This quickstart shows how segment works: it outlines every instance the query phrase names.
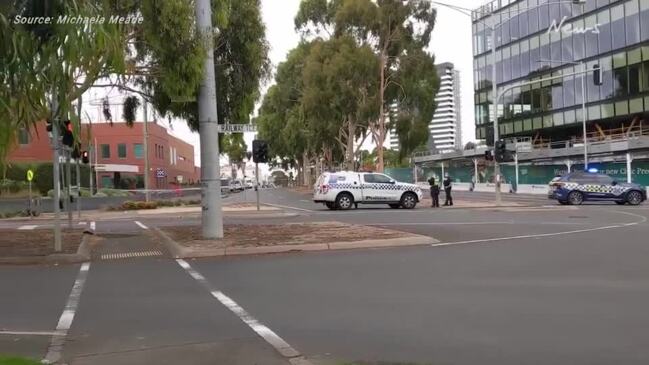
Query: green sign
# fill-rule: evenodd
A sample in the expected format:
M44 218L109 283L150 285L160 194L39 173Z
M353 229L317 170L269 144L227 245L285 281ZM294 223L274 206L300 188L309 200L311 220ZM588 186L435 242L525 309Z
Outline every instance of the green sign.
M30 169L26 171L28 172L27 173L26 176L28 181L31 182L33 180L34 176L34 172Z

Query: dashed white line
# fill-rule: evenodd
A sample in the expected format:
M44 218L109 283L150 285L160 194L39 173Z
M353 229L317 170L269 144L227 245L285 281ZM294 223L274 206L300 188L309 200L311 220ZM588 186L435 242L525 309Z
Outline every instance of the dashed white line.
M91 221L90 224L90 229L93 231L97 230L96 229L96 223L95 221Z
M148 227L139 221L135 221L133 222L141 228L146 230L150 229Z
M233 300L222 292L217 290L213 290L211 286L204 276L191 267L184 259L176 259L177 263L193 278L206 288L217 300L236 315L256 333L272 346L283 356L289 359L292 364L297 363L304 365L312 365L310 362L302 357L299 352L292 347L278 335L265 325L260 322L251 315Z
M46 355L42 362L46 364L51 364L56 363L60 360L66 336L72 324L80 298L90 267L90 263L87 262L82 264L74 284L63 312L56 328L56 334L52 336Z
M19 230L33 230L39 226L35 225L23 225L16 228Z
M283 205L267 203L263 203L266 205L267 205L279 208L289 209L301 211L310 212L314 212L316 211L312 210L301 208Z
M60 336L61 334L55 331L16 331L4 330L0 330L0 335L26 336Z

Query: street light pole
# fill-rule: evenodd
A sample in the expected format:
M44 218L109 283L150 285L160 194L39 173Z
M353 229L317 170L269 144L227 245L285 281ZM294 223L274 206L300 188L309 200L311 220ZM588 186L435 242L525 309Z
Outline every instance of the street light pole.
M148 103L146 99L143 99L143 111L144 115L143 126L143 138L144 168L144 172L143 176L144 180L145 198L146 203L150 201L150 194L149 177L150 173L149 168L148 140Z
M200 33L205 38L206 54L203 66L203 77L199 90L198 110L201 154L202 213L201 217L202 231L203 238L210 239L223 238L223 224L221 206L220 171L220 158L218 142L218 122L214 59L214 30L212 24L211 0L195 0L196 23Z
M61 145L59 141L60 127L58 119L58 103L56 90L54 89L52 93L51 112L52 135L53 153L53 196L54 226L54 244L55 252L59 252L62 250L61 235L60 208L60 198L61 194L60 173L60 159L59 154Z
M497 53L496 40L496 27L490 24L490 28L492 36L492 78L492 102L494 110L493 111L493 129L494 143L499 140L498 116L497 95L497 84L496 57ZM500 163L494 158L495 193L496 206L500 206L502 204ZM492 15L492 18L495 14L495 9Z

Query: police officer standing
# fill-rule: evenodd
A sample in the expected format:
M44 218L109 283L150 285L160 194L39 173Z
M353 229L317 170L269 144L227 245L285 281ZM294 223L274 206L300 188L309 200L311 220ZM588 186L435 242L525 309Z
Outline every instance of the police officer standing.
M447 173L443 181L443 185L446 199L445 200L444 206L453 206L453 202L451 194L452 185L452 181L449 175Z
M439 200L440 186L435 183L435 179L434 177L430 177L428 181L430 185L430 192L432 200L432 204L431 207L434 208L439 207Z

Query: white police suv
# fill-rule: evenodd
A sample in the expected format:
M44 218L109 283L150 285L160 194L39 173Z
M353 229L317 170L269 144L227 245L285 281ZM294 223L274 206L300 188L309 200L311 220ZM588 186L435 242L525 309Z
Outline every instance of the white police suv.
M422 198L422 191L417 185L408 183L399 182L387 175L378 173L342 171L340 172L326 172L320 175L314 187L314 202L323 203L331 210L337 209L346 210L359 203L364 204L386 204L395 209L401 207L412 210Z

